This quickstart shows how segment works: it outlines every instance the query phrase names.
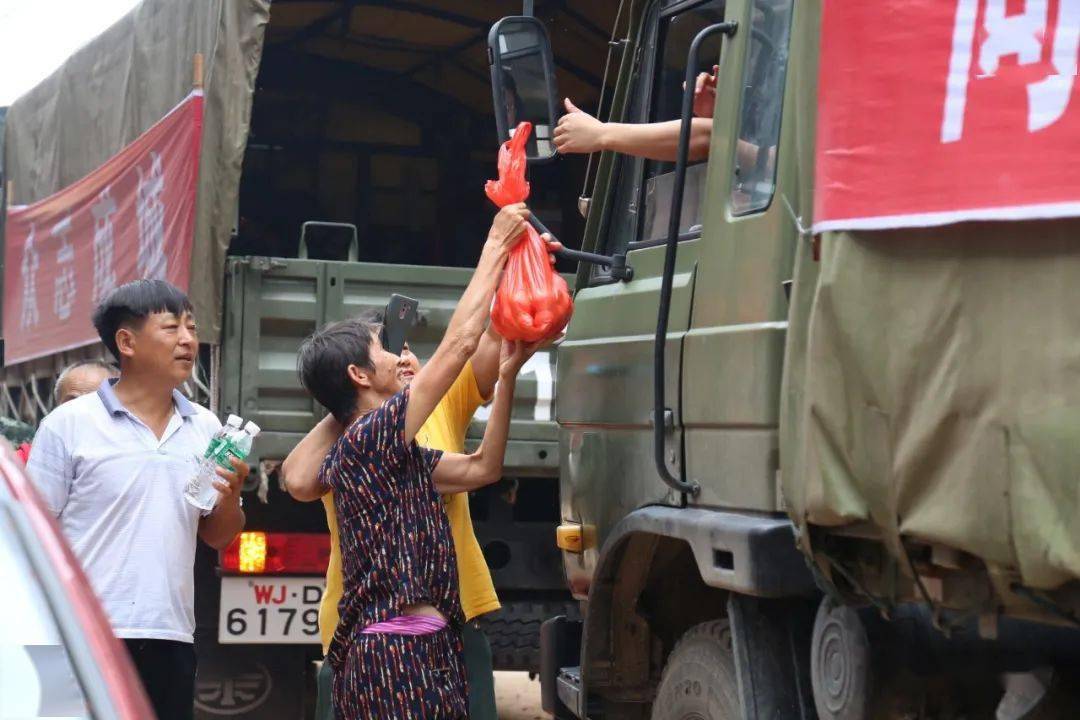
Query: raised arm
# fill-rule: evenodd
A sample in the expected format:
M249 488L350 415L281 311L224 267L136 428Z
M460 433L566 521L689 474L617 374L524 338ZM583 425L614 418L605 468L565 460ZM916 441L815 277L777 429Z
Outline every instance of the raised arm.
M341 424L328 414L297 444L285 459L280 469L281 477L289 494L298 501L306 502L319 499L329 490L318 480L318 473L325 458L333 444L340 436L343 430Z
M432 478L437 491L443 495L471 491L494 482L501 478L511 415L516 377L521 367L536 350L537 344L527 346L520 342L511 343L503 340L495 396L483 439L477 450L471 454L445 453L432 474Z
M567 114L560 118L552 139L561 154L588 153L607 150L654 160L671 162L676 161L680 128L680 120L652 123L625 123L603 122L579 109L566 99ZM696 117L692 119L689 158L690 162L708 159L713 122L711 118Z
M410 398L405 415L405 441L410 442L478 348L480 337L486 326L492 300L510 249L518 241L524 229L529 213L523 203L502 208L496 216L484 245L478 265L450 320L446 333L431 358L411 382Z
M478 348L472 359L472 366L477 388L480 396L486 402L490 400L498 379L500 354L502 339L490 324L486 331L480 339Z

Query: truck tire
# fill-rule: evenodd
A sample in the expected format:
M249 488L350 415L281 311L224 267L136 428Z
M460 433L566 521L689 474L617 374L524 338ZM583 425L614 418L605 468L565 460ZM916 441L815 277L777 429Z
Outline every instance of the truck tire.
M676 645L667 660L651 714L652 720L735 720L740 717L737 684L729 623L727 618L699 624L686 632Z
M573 601L560 602L556 601L537 602L519 601L506 601L501 610L480 618L480 625L490 644L494 668L501 671L526 671L533 674L540 673L540 660L539 633L541 624L552 617L563 615L572 620L580 619L578 604Z

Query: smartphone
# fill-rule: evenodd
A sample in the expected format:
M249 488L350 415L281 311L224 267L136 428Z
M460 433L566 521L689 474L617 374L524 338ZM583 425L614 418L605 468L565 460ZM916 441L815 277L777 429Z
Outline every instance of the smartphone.
M384 321L381 339L384 349L396 355L400 355L408 338L409 333L416 323L417 315L418 301L409 297L398 294L392 294L384 312Z

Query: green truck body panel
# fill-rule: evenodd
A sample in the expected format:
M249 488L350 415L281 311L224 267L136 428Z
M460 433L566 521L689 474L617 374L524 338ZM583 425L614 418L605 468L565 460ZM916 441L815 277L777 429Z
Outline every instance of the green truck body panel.
M297 350L305 337L324 324L383 308L394 291L420 300L419 323L410 337L410 346L422 361L428 359L445 331L453 311L473 271L461 268L251 257L229 260L225 306L220 401L222 413L236 413L259 424L263 431L254 450L257 460L282 460L302 436L326 413L300 386L296 369ZM505 466L507 474L555 477L558 467L558 450L551 395L555 369L555 353L544 349L527 364L517 386L511 433ZM467 432L470 447L482 437L484 421L475 419Z
M710 159L701 189L704 200L702 237L679 242L668 331L666 397L675 424L668 436L667 466L674 471L685 460L685 477L701 483L701 493L687 504L779 513L779 394L783 363L787 305L781 281L790 277L796 234L779 195L791 185L782 162L775 201L762 213L741 217L732 216L727 203L709 201L731 195L738 102L717 106ZM600 550L612 526L634 509L654 504L683 505L683 498L662 482L654 466L652 418L653 349L664 248L657 246L630 250L627 258L635 273L631 283L582 285L575 296L575 314L559 353L558 401L562 456L562 503L564 520L596 527L595 544L581 556L567 555L565 561L573 590L583 598ZM612 170L614 159L607 154L601 163L584 247L602 248L620 244L608 234L614 209L610 196L620 174ZM718 87L739 87L750 33L740 32L724 44ZM730 0L725 16L749 28L751 1ZM631 102L627 88L633 63L623 61L615 101ZM645 18L648 2L633 6L640 23ZM579 272L579 286L588 281L589 272ZM645 43L642 25L636 45Z
M662 268L662 247L632 251L629 256L636 272L631 282L598 285L579 292L575 299L575 314L568 329L568 339L559 347L558 416L562 431L560 456L566 459L560 474L563 518L595 525L601 538L628 512L644 504L676 503L678 499L656 475L653 467L652 402L652 360L659 275ZM676 272L669 337L666 349L670 366L678 368L681 358L681 341L689 320L694 275L691 253L684 253ZM669 375L668 398L678 398L678 376ZM671 448L677 447L678 435L673 433ZM591 552L584 557L594 563L596 554Z
M759 0L728 0L724 20L739 22L739 31L723 45L700 237L679 243L667 347L666 397L673 424L668 436L668 467L681 459L685 478L701 485L698 496L675 495L661 480L652 460L653 344L663 248L630 249L631 283L599 282L591 269L579 269L575 314L559 353L558 402L563 520L596 530L584 553L563 555L572 591L585 599L609 532L626 514L650 505L692 506L790 516L802 539L856 535L878 548L881 567L906 568L904 542L965 552L992 581L1007 613L1047 619L1032 603L1008 592L1013 581L1051 592L1080 578L1080 525L1075 524L1080 420L1075 344L1080 330L1074 220L1014 223L980 223L887 232L827 233L817 238L819 256L806 229L811 224L820 2L794 3L774 193L767 207L739 217L732 208L741 96L724 88L741 88ZM620 160L607 152L600 161L584 246L599 251L626 244L613 237L621 212L612 199L622 175ZM647 54L650 2L633 3L630 39L616 86L613 119L630 120L636 64ZM821 548L806 542L802 549L827 571ZM957 606L971 599L946 593L945 605ZM789 301L782 283L794 279Z

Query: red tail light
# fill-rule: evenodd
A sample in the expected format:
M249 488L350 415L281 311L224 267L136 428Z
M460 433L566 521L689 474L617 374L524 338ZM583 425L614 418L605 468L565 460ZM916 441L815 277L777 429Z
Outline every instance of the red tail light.
M325 574L330 556L330 539L328 534L318 533L275 533L254 531L241 533L221 554L221 566L224 573L234 574Z

